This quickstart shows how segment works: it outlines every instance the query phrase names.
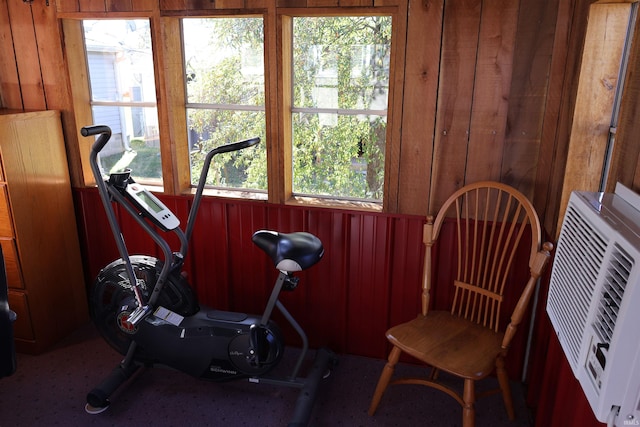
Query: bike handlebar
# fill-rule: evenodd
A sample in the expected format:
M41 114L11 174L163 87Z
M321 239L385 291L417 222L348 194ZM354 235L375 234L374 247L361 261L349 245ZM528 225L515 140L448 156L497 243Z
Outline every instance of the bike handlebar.
M190 210L185 233L187 241L190 239L195 219L198 211L204 188L210 164L214 156L218 154L232 152L240 150L254 146L262 140L258 137L248 139L222 145L215 148L208 152L205 158L199 181L197 186L193 204ZM83 127L80 131L82 136L86 137L95 135L99 135L91 148L89 162L106 210L108 211L110 207L110 201L109 192L104 182L97 158L100 151L105 147L111 136L111 128L106 125L92 125ZM112 230L117 226L115 219L113 219Z
M86 126L82 128L81 129L81 134L86 137L88 136L105 133L107 134L111 134L111 130L109 126L103 125L92 125L90 126Z
M217 147L210 152L210 155L215 155L229 152L236 151L256 145L260 142L260 137L255 137L249 139L237 142L225 144Z
M100 135L96 140L92 147L92 151L97 153L101 151L107 143L111 136L111 130L109 126L103 125L93 125L81 128L81 135L84 137L95 135Z
M102 150L110 138L112 132L109 126L105 125L92 125L81 128L81 136L86 137L96 135L100 135L97 139L91 149L97 153L98 153ZM236 151L253 146L259 143L261 138L256 137L245 140L222 145L214 149L209 153L212 155Z

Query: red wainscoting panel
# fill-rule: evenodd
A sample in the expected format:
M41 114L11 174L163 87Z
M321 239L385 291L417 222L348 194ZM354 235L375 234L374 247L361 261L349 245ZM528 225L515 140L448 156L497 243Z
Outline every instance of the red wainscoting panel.
M393 249L390 238L392 233L390 219L373 215L365 217L353 214L349 218L348 264L347 269L348 280L347 305L347 322L346 327L349 335L347 342L346 352L374 356L386 353L386 339L379 340L380 333L385 333L388 323L390 272L390 259L393 255Z
M421 311L422 275L422 269L424 257L424 245L421 245L420 250L416 250L411 239L406 236L419 236L422 242L423 228L423 223L409 220L395 221L395 228L392 236L395 251L391 268L392 278L389 291L390 308L388 324L395 325L412 319ZM416 269L417 264L420 268Z
M98 272L100 267L106 265L108 261L117 258L117 249L112 236L108 229L108 223L105 215L103 206L96 191L91 192L74 190L74 194L79 236L82 253L84 258L86 279L88 286L92 283Z
M542 381L541 387L543 391L540 397L536 413L536 427L588 427L605 426L597 420L579 383L573 374L556 336L552 334L548 342L548 351L545 365L546 369Z
M223 310L242 311L257 314L261 313L277 273L270 259L252 243L251 236L257 230L266 228L283 232L308 231L315 234L324 242L325 256L319 263L300 275L300 284L295 291L282 296L283 303L308 333L312 347L326 345L339 352L385 359L390 348L383 334L390 326L415 317L420 309L421 275L424 252L422 237L424 218L420 217L306 207L269 205L263 202L230 200L208 197L203 199L185 265L185 270L202 304ZM88 280L93 281L100 268L118 257L96 189L77 189L76 193ZM153 243L125 212L118 210L123 233L132 253L159 255ZM449 251L455 250L448 242L449 230L445 224L437 263L440 274L451 271ZM162 200L186 223L191 197L161 196ZM529 325L523 323L511 350L514 361L522 360ZM434 308L444 308L449 304L450 295L434 287L432 302ZM522 364L518 362L509 367L514 379L519 378ZM294 334L279 322L294 346L297 342ZM523 286L529 271L525 269L517 274ZM515 301L505 301L506 312L515 305Z

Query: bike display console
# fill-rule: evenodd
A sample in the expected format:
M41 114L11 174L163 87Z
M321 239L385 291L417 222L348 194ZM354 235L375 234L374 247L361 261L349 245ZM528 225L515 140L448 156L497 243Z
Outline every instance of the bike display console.
M177 228L180 224L179 220L172 211L167 208L159 199L144 187L134 182L126 186L126 196L143 214L147 218L151 220L155 224L165 231L169 231Z

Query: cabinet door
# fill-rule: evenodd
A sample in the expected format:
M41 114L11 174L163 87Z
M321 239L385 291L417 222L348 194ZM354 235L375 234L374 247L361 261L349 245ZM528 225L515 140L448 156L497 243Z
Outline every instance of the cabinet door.
M14 337L22 340L31 341L35 339L29 308L26 295L21 292L13 291L9 290L8 295L9 308L16 313L17 317L13 325L14 333Z
M20 289L24 288L22 277L20 271L20 265L16 248L15 240L2 238L0 236L0 243L5 263L5 267L7 278L9 288Z
M10 238L14 237L13 227L8 202L6 189L6 185L0 182L0 237L5 237Z

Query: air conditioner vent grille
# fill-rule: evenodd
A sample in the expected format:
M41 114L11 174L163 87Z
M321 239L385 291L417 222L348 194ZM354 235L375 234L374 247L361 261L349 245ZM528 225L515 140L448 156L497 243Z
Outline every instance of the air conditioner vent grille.
M613 333L616 321L622 301L623 296L634 262L632 258L619 246L615 244L607 268L601 295L598 303L597 314L593 325L602 342L611 343Z
M557 324L556 329L563 331L566 346L565 351L573 368L577 366L583 334L587 327L590 303L594 294L599 272L605 256L607 244L607 238L598 230L570 203L567 210L554 262L554 266L548 299L548 305Z

